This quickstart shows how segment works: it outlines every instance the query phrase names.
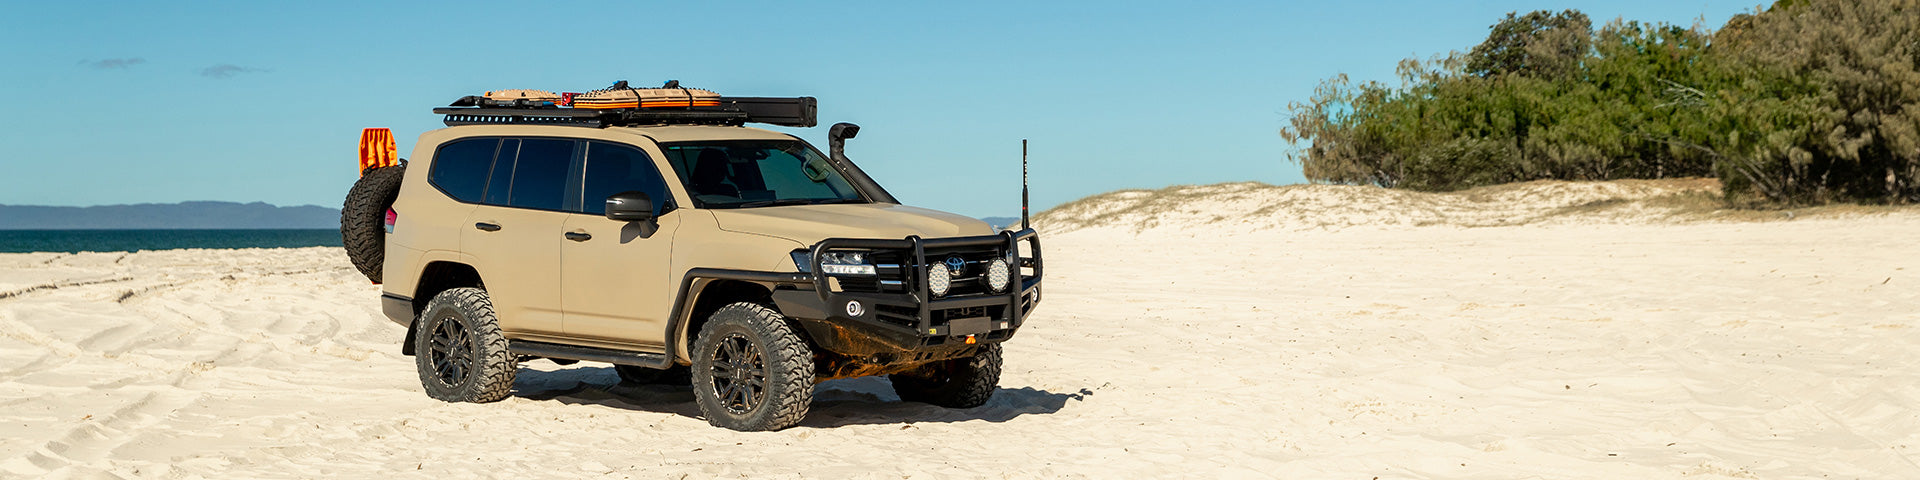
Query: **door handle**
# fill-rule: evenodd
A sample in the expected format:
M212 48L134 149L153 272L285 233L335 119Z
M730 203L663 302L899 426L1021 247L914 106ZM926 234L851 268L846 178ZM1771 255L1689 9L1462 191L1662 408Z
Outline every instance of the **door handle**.
M564 234L567 239L578 242L588 241L593 237L590 234L581 232L568 232Z
M502 229L501 225L485 222L474 223L475 228L480 230L489 232L498 231Z

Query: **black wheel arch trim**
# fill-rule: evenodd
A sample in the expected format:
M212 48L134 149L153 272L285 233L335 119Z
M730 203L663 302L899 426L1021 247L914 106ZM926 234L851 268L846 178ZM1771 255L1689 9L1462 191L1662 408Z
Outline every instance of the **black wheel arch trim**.
M672 367L680 356L678 346L682 340L680 332L687 323L693 304L701 292L694 291L695 283L704 280L735 280L770 286L769 290L778 290L781 285L813 287L814 280L811 275L799 273L787 273L709 268L695 268L686 272L681 282L665 332L665 351L655 365L637 365L653 368L664 369Z

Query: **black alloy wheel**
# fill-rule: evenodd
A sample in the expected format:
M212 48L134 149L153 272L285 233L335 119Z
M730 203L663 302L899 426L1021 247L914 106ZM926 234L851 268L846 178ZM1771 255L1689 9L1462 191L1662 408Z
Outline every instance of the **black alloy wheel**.
M772 431L798 424L809 409L815 378L813 349L799 335L792 321L769 306L750 302L738 302L723 306L710 315L691 345L689 370L696 404L711 425L742 431Z
M450 315L444 315L437 320L430 338L430 360L436 380L446 387L457 387L465 383L472 372L472 360L475 347L472 336L457 317Z
M712 386L715 396L729 412L737 415L749 412L766 401L768 372L764 354L759 346L743 334L733 333L721 339L713 354L711 365Z
M410 332L418 378L429 397L446 401L483 403L497 401L509 396L517 373L517 360L507 349L508 342L500 330L487 293L480 288L462 287L439 292L423 309Z

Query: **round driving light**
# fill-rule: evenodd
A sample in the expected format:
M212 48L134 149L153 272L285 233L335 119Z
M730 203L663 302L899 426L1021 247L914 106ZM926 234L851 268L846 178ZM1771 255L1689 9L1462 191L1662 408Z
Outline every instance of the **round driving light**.
M1002 258L996 258L990 262L987 268L986 279L989 287L995 292L1004 292L1009 285L1010 279L1010 266L1006 259Z
M946 266L940 264L928 265L928 281L929 289L934 296L944 296L949 292L951 285L951 274Z
M850 301L846 304L845 311L851 317L859 317L865 313L865 309L861 302L857 301Z

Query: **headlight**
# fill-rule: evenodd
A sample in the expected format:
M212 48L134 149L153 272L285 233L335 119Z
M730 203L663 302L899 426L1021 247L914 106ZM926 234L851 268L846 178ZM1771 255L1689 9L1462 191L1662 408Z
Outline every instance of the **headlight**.
M875 266L866 263L868 259L865 252L828 252L821 255L821 271L826 274L833 275L876 275L877 271ZM811 252L804 250L795 250L791 255L799 271L805 273L811 273Z
M990 262L987 268L986 279L989 287L995 292L1004 292L1009 285L1011 275L1009 262L1004 258L996 258Z
M949 270L946 266L939 264L935 264L927 266L929 289L934 296L944 296L949 292L951 285L951 278Z
M823 273L831 275L857 275L872 276L878 274L874 265L860 265L826 264L822 263L821 268Z
M822 264L858 265L867 263L865 252L827 252L822 254Z

